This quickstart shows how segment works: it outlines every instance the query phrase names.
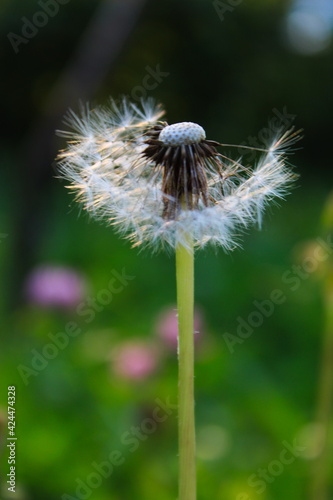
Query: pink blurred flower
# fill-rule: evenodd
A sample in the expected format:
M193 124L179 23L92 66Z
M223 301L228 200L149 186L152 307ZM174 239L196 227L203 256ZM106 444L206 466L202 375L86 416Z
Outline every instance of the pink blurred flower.
M117 377L130 380L142 380L146 378L154 372L158 366L160 357L158 351L155 346L139 341L128 341L117 346L112 353L112 368L113 372Z
M24 288L25 295L28 301L43 307L63 308L70 309L76 306L85 298L87 289L86 282L83 276L73 269L67 267L50 265L40 265L33 269L27 277Z
M178 339L178 321L177 312L176 308L170 308L162 312L158 319L156 326L156 332L163 341L170 349L175 350L177 349ZM204 323L202 314L199 310L195 310L194 315L194 320L195 342L199 339L202 333Z

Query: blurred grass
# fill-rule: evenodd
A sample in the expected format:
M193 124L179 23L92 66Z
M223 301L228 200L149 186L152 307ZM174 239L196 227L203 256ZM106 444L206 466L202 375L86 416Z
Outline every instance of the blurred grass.
M122 441L122 434L139 424L154 406L155 398L177 400L177 365L175 355L165 353L157 373L144 382L131 383L115 378L110 369L110 353L116 345L126 339L139 337L156 342L155 322L160 310L175 303L174 256L133 250L111 230L78 215L78 209L68 210L69 196L60 192L51 200L49 224L38 251L37 261L71 265L88 275L92 297L107 285L111 269L123 269L135 277L90 324L86 325L74 312L70 315L49 311L21 302L3 322L4 335L0 357L4 382L17 386L17 420L19 443L19 481L27 491L27 498L56 500L65 492L74 496L76 478L85 479L93 470L90 463L104 461L113 449L124 453L125 462L91 494L95 500L126 498L171 498L176 496L177 424L175 412L131 454ZM287 201L267 215L261 232L254 230L244 238L243 249L228 255L212 250L198 252L196 263L196 301L204 312L207 325L203 343L197 348L196 385L196 407L198 436L207 434L211 425L220 429L224 437L213 459L198 458L199 498L236 498L236 494L249 491L249 498L281 498L283 491L293 492L293 499L304 498L308 464L304 458L298 458L258 496L247 483L248 477L265 464L277 459L285 441L291 443L313 416L313 406L322 320L322 308L319 283L311 277L303 281L296 292L291 291L280 278L294 263L294 248L301 242L320 235L318 223L321 207L326 196L326 188L318 189L313 195L303 187L290 196ZM18 364L30 365L33 347L40 352L49 339L46 334L62 331L69 320L78 321L83 333L71 340L68 346L25 386L16 369ZM253 309L253 300L266 300L274 288L282 289L287 299L241 344L237 344L231 355L223 338L225 331L235 335L238 315L246 319ZM1 244L2 265L6 270L11 264L10 238ZM0 402L5 412L4 390Z

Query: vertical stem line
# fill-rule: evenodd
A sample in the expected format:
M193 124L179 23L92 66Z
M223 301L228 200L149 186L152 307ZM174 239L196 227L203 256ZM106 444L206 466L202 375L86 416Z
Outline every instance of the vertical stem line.
M195 437L194 398L194 322L193 318L194 314L194 259L193 240L190 235L186 235L184 244L178 243L176 250L176 269L177 291L178 321L178 329L179 333L178 342L178 368L179 380L178 403L179 449L179 500L196 500L196 494Z
M313 464L311 493L310 496L311 500L329 500L329 471L331 455L330 452L330 438L329 434L332 416L333 392L333 281L330 274L325 291L326 318L321 359L321 369L319 377L317 393L316 422L320 427L320 441L321 449ZM330 268L328 272L332 272Z

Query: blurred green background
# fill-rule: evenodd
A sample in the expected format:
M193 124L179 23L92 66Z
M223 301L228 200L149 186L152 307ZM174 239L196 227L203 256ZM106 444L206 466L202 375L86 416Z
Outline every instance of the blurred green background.
M110 229L88 219L58 179L53 160L58 149L66 144L55 134L68 107L78 109L80 100L102 105L110 96L129 95L134 101L151 96L166 106L168 122L193 121L202 124L209 138L227 143L263 146L265 138L274 135L275 117L304 130L304 139L290 160L300 176L288 200L267 211L261 231L254 229L243 238L242 247L231 254L207 249L196 254L196 300L199 318L196 375L196 409L198 448L198 500L311 499L311 471L320 453L315 422L323 334L329 327L330 230L333 224L329 210L322 214L332 188L331 149L333 98L333 1L229 0L147 0L103 1L83 0L2 0L0 7L2 112L0 205L1 327L1 369L0 420L2 451L1 497L22 500L86 499L99 500L168 500L177 498L177 420L174 406L177 396L177 353L166 337L174 333L175 284L173 255L133 250ZM16 494L7 491L7 386L16 386L17 458ZM123 273L131 277L118 293L105 292L113 272ZM278 288L285 299L265 315L257 310ZM300 447L286 464L280 460L284 449L295 448L295 439ZM169 401L173 404L162 411L163 422L155 422L156 409ZM258 323L247 329L246 339L238 335L239 324ZM333 499L333 460L329 463L330 494ZM91 299L105 300L89 315ZM228 148L227 153L237 157L241 150ZM65 333L75 327L76 337ZM316 258L318 246L324 261ZM332 433L327 446L332 450Z

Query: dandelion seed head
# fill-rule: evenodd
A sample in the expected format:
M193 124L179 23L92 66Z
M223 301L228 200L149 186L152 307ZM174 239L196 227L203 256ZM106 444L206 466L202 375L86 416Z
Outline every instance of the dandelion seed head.
M205 131L200 125L190 122L184 122L171 125L160 119L165 112L151 101L146 101L140 106L124 99L120 104L110 100L109 107L90 109L85 105L80 114L70 113L65 121L73 130L60 134L69 139L67 148L58 154L58 163L61 176L70 182L70 187L89 213L115 227L136 246L168 247L175 248L178 243L186 244L186 234L191 233L196 246L203 247L208 244L219 245L229 252L238 245L241 232L253 223L261 226L263 211L273 199L282 199L287 194L295 176L287 163L287 154L299 135L292 130L280 132L264 150L260 159L251 167L243 165L241 158L233 160L224 156L221 143L206 139Z
M204 129L200 125L190 122L182 122L166 126L161 132L159 136L159 140L165 145L170 146L177 146L193 144L198 143L205 139L206 135Z

